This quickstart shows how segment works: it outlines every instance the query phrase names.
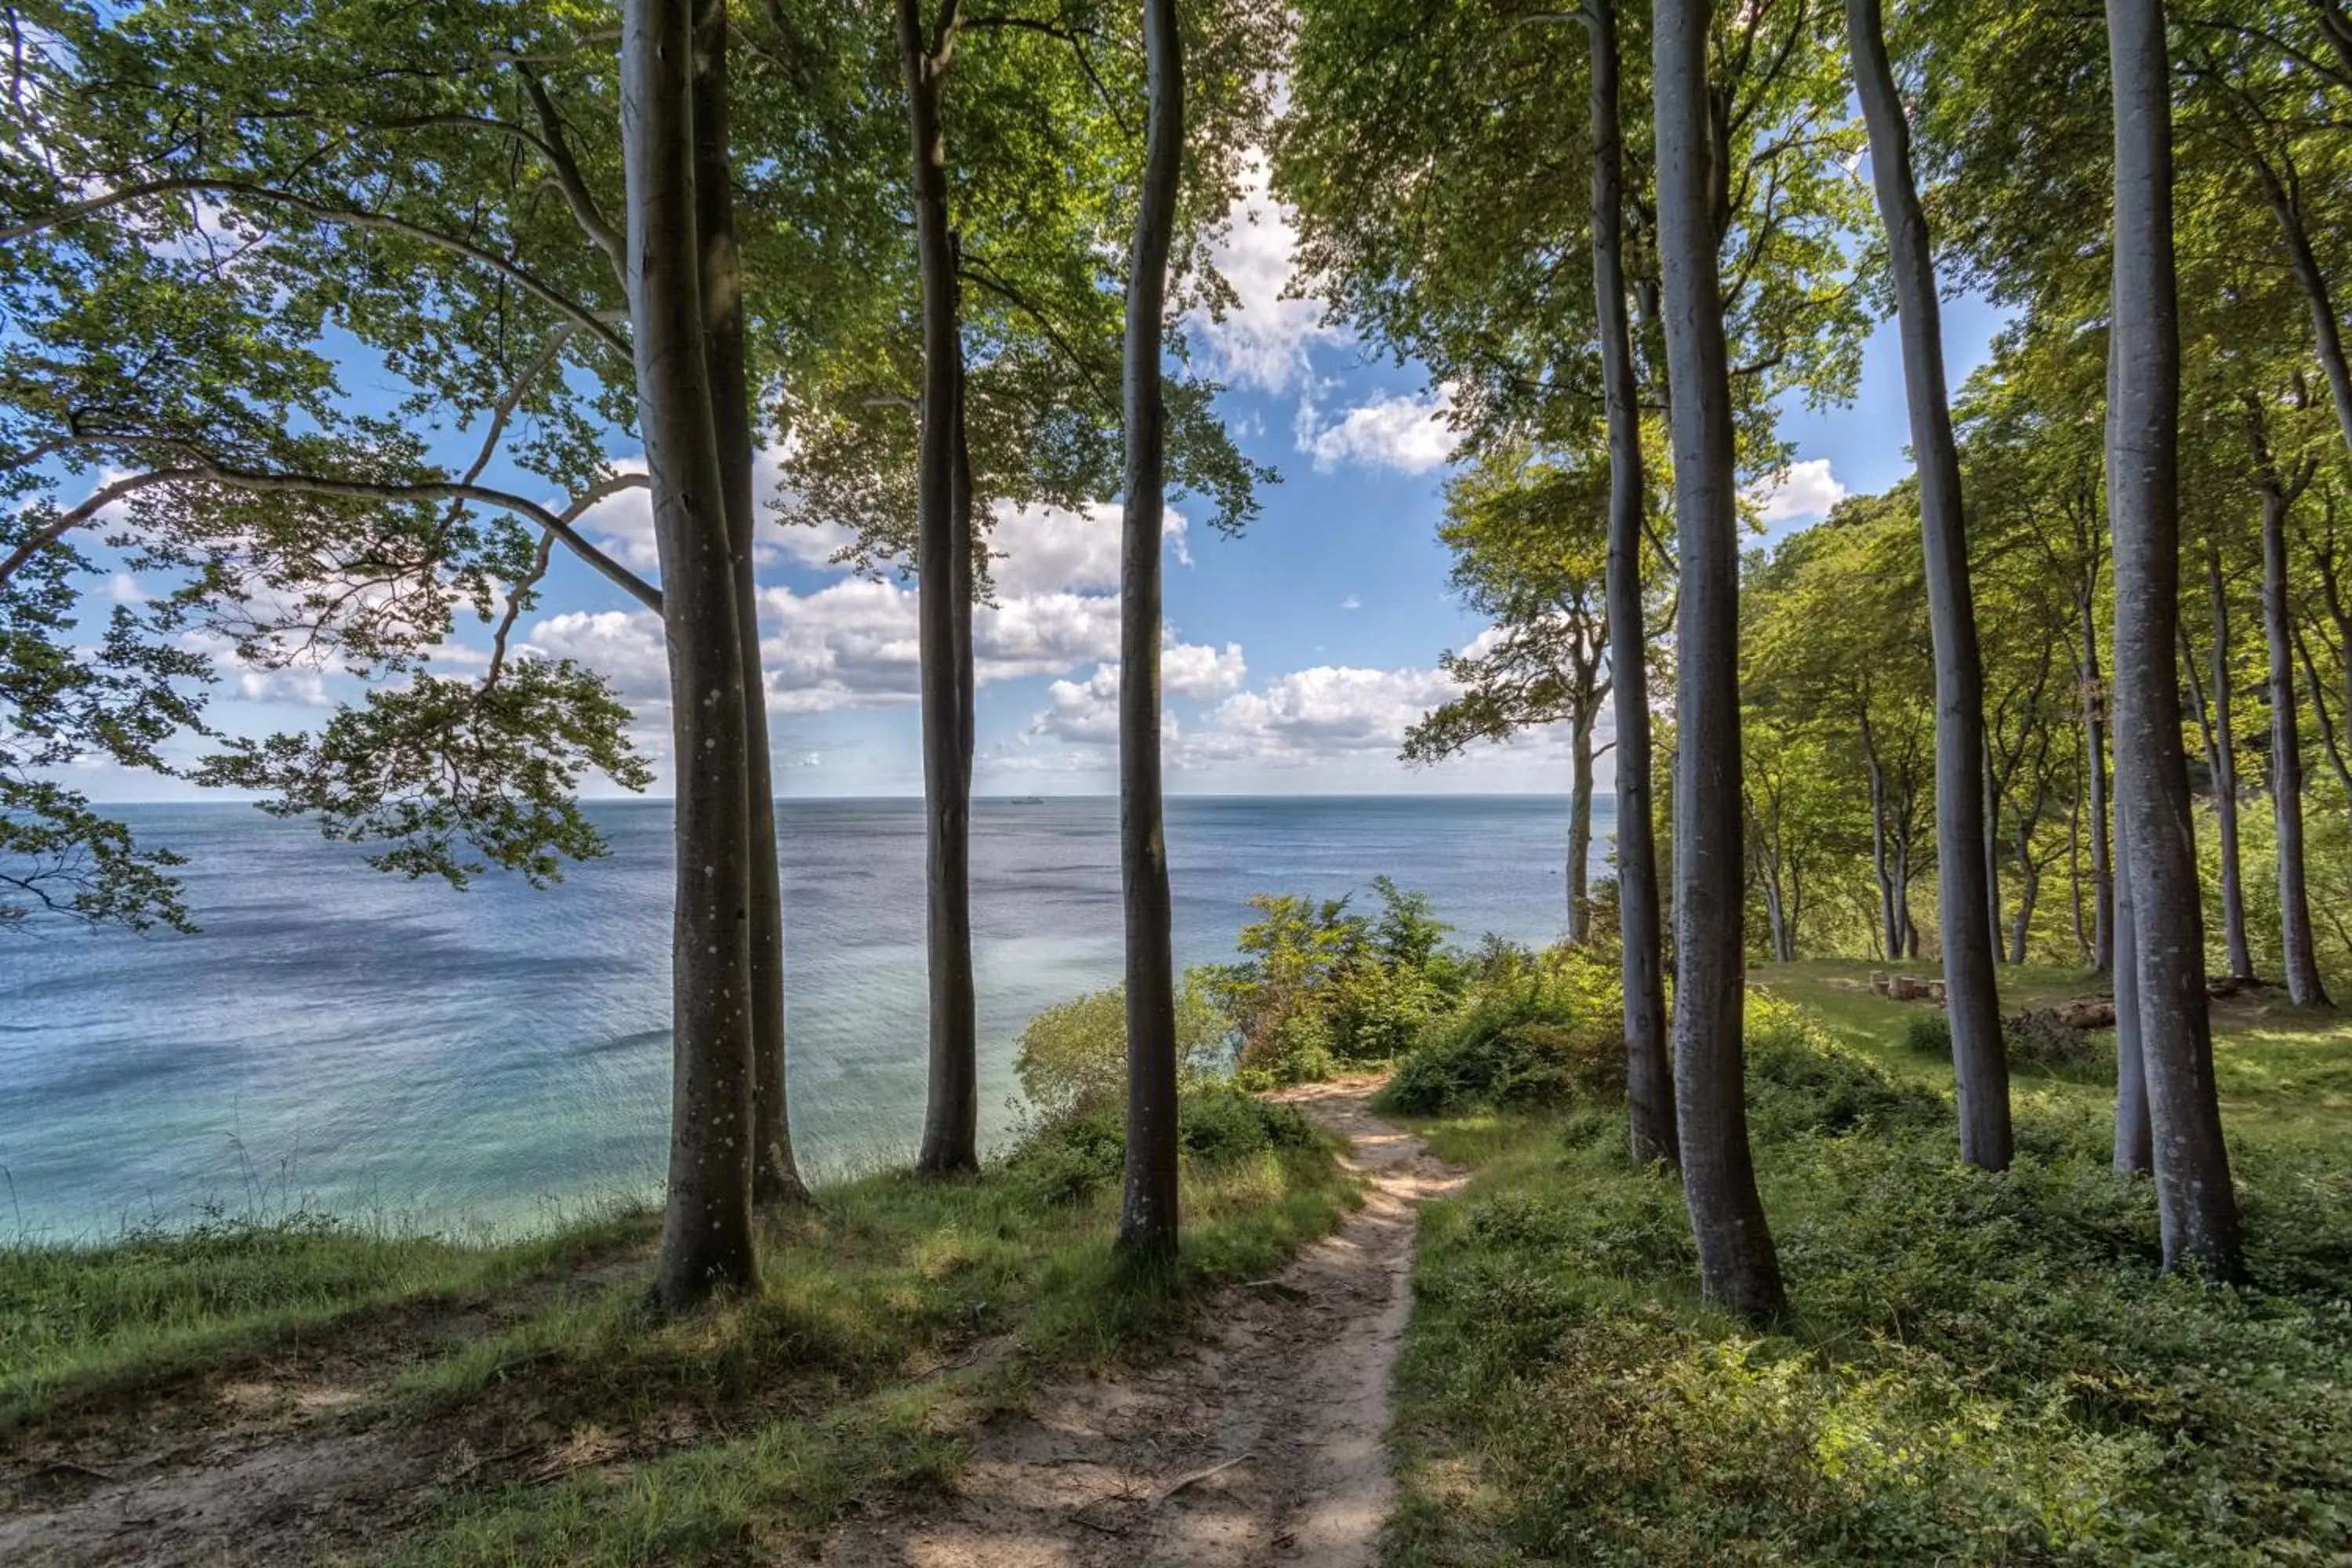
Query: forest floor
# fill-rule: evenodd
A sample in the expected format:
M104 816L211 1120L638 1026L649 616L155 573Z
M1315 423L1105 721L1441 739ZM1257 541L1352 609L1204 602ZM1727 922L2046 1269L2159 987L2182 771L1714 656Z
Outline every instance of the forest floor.
M933 1499L855 1519L830 1544L823 1559L844 1568L1080 1568L1115 1564L1246 1565L1287 1563L1323 1568L1370 1568L1394 1496L1385 1436L1391 1423L1391 1375L1411 1310L1410 1282L1421 1204L1457 1190L1465 1173L1431 1158L1419 1139L1368 1112L1374 1079L1304 1086L1279 1094L1349 1141L1348 1164L1367 1178L1366 1205L1276 1275L1245 1285L1198 1350L1155 1366L1117 1371L1051 1387L981 1431L951 1489Z
M1000 1164L978 1180L941 1183L883 1174L826 1189L813 1207L767 1223L762 1291L682 1319L655 1319L644 1307L655 1215L617 1213L521 1244L474 1247L302 1219L230 1222L95 1248L0 1247L0 1562L10 1564L741 1563L804 1561L847 1510L940 1494L1006 1411L1041 1409L1067 1378L1164 1362L1232 1299L1286 1300L1267 1280L1357 1210L1363 1180L1339 1162L1339 1140L1305 1126L1272 1138L1228 1117L1227 1151L1187 1157L1183 1275L1175 1289L1120 1272L1108 1249L1118 1168Z
M2352 1563L2352 1018L2290 1006L2268 987L2214 1005L2216 1067L2252 1279L2239 1289L2161 1272L2152 1184L2111 1171L2112 1036L2087 1037L2074 1058L2013 1064L2018 1160L2000 1175L1958 1164L1949 1058L1933 1048L1932 1007L1874 995L1864 963L1760 966L1749 976L1748 1110L1759 1184L1791 1301L1788 1317L1763 1331L1702 1303L1679 1183L1627 1160L1622 1105L1598 1102L1456 1113L1412 1123L1436 1154L1472 1168L1464 1194L1424 1216L1410 1331L1397 1373L1399 1500L1387 1548L1393 1568L1493 1568L1538 1563L1675 1565L2073 1563ZM2002 971L2007 1011L2104 993L2100 978L2060 970Z

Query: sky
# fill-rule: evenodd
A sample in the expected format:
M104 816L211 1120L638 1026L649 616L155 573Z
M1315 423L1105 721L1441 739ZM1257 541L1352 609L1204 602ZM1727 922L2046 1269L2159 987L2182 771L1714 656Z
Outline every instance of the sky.
M1407 727L1454 691L1438 663L1486 628L1448 592L1449 556L1437 537L1451 444L1442 394L1415 365L1396 366L1326 321L1316 303L1288 297L1295 234L1260 182L1236 213L1220 259L1242 302L1224 321L1191 322L1198 367L1227 386L1218 405L1245 454L1280 471L1246 532L1230 539L1190 521L1206 509L1178 500L1168 526L1163 657L1167 786L1171 794L1564 793L1569 773L1564 735L1540 731L1429 766L1404 765L1396 755ZM1081 514L994 508L996 602L977 611L977 793L983 795L1112 794L1116 787L1118 510L1106 504ZM778 795L835 797L919 794L915 595L910 583L863 579L828 563L841 539L824 529L765 529L759 577ZM1793 402L1781 412L1796 460L1759 493L1768 538L1819 520L1844 495L1882 489L1909 472L1899 353L1890 322L1869 341L1856 402L1818 411ZM561 551L538 605L521 623L529 647L580 659L609 676L637 718L632 732L667 793L666 682L658 620ZM317 727L359 684L337 672L240 670L229 665L215 705L215 722L244 733ZM655 575L649 508L642 489L616 496L583 518L581 529L648 577ZM1962 297L1946 308L1948 367L1955 386L1983 361L1999 316L1983 302ZM98 766L73 782L100 800L182 799L195 792L176 781ZM488 627L466 626L446 653L450 670L480 664ZM157 587L115 574L100 597L134 598ZM760 486L772 495L777 473L763 457ZM585 793L620 793L599 779Z

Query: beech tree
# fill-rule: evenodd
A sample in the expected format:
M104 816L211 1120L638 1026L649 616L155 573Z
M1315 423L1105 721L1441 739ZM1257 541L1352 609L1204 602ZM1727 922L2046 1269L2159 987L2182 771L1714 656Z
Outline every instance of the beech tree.
M2324 1005L2327 999L2319 976L2306 885L2303 804L2305 790L2289 584L2288 516L2315 475L2316 460L2307 455L2283 460L2272 439L2271 426L2261 395L2249 393L2245 400L2246 425L2261 500L2262 606L2268 662L2268 692L2271 712L2270 786L2273 813L2283 973L2291 1001L2298 1006Z
M1987 1169L2005 1169L2012 1152L2006 1056L1993 973L1994 924L1986 882L1964 869L1986 850L1983 694L1957 442L1948 404L1938 293L1927 226L1913 181L1909 131L1883 37L1878 0L1846 0L1846 16L1859 94L1870 132L1873 167L1897 303L1925 553L1926 585L1935 658L1937 811L1942 950L1964 1159Z
M1581 465L1610 452L1610 683L1615 716L1621 961L1635 1152L1647 1160L1672 1149L1649 731L1653 688L1644 651L1665 629L1633 612L1644 596L1641 541L1647 521L1641 421L1666 403L1645 58L1622 58L1615 5L1492 5L1469 0L1317 0L1302 6L1290 79L1292 107L1275 140L1274 186L1297 208L1302 286L1325 300L1337 319L1444 387L1466 451L1525 441ZM1801 5L1768 4L1745 10L1720 39L1722 103L1708 126L1717 180L1709 219L1732 258L1723 299L1738 361L1729 374L1744 472L1760 477L1787 460L1770 421L1775 397L1794 389L1830 398L1852 386L1864 320L1839 239L1858 210L1838 159L1849 144L1842 76ZM1561 34L1581 23L1587 36L1585 100L1561 88L1574 67ZM1529 174L1584 153L1591 183Z
M1589 863L1591 841L1597 727L1612 685L1605 668L1610 637L1603 601L1605 543L1594 523L1602 511L1604 474L1572 463L1556 464L1521 449L1497 447L1446 485L1448 517L1439 534L1454 552L1452 584L1466 607L1491 619L1492 627L1476 647L1444 657L1440 666L1465 689L1464 694L1431 711L1408 732L1402 753L1408 761L1434 762L1480 742L1500 742L1532 727L1562 722L1569 731L1570 792L1566 874L1569 940L1581 943L1590 931Z
M1626 203L1619 26L1615 0L1587 0L1591 153L1591 217L1596 330L1608 434L1611 483L1604 574L1604 597L1618 758L1613 792L1618 837L1617 875L1631 1148L1635 1162L1674 1161L1679 1156L1668 1058L1660 948L1662 931L1651 789L1652 749L1643 553L1646 510L1643 443L1624 250Z
M2241 1272L2238 1216L2214 1087L2201 918L2175 670L2179 547L2176 489L2179 370L2173 227L2170 72L2162 0L2107 0L2114 124L2113 305L2110 346L2107 473L2116 583L2116 697L2119 808L2127 816L2141 1043L2167 1267L2193 1262L2225 1279Z
M1120 483L1121 236L1144 150L1129 112L1144 89L1131 11L1108 3L971 9L957 0L893 5L894 60L903 126L896 174L858 194L889 215L903 202L915 215L911 268L886 264L866 286L871 306L829 330L818 369L787 389L793 521L845 527L853 538L844 558L873 573L911 563L918 591L927 813L929 1092L918 1167L938 1174L977 1167L978 1043L971 955L970 850L975 662L972 605L989 591L988 520L998 503L1078 510L1117 495ZM1171 252L1180 288L1170 314L1224 296L1203 249L1235 187L1238 151L1262 121L1276 26L1246 6L1222 3L1200 8L1212 66ZM1170 472L1179 493L1205 499L1212 529L1237 531L1255 510L1255 489L1274 476L1241 456L1212 406L1214 384L1177 374L1164 389Z
M1682 1171L1706 1296L1752 1320L1771 1319L1786 1307L1778 1261L1755 1182L1744 1100L1744 983L1736 453L1711 186L1709 6L1704 0L1659 0L1653 23L1659 235L1678 530L1677 746L1675 777L1675 1075Z
M1121 549L1121 681L1119 701L1120 855L1125 928L1125 989L1128 1071L1125 1169L1118 1249L1139 1267L1164 1268L1178 1247L1178 1069L1171 912L1162 808L1160 665L1166 437L1161 362L1168 270L1174 237L1186 129L1183 43L1174 0L1142 0L1149 84L1147 149L1129 264L1123 390L1126 456Z

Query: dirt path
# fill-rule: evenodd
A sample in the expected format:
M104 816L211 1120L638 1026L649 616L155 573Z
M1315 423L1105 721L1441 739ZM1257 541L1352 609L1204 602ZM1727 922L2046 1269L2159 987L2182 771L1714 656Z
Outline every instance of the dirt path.
M953 1496L855 1521L832 1541L823 1560L842 1568L1087 1568L1092 1565L1292 1563L1337 1568L1370 1564L1393 1492L1385 1447L1391 1373L1405 1331L1419 1204L1457 1189L1463 1174L1433 1160L1416 1139L1368 1112L1369 1083L1314 1085L1285 1096L1351 1142L1349 1163L1368 1177L1367 1205L1274 1279L1236 1293L1209 1345L1159 1368L1048 1389L1024 1415L983 1430Z

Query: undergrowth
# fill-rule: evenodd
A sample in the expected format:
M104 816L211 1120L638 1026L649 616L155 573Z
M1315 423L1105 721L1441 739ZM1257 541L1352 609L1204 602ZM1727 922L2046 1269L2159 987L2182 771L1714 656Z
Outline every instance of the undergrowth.
M1465 1197L1426 1213L1412 1327L1400 1373L1403 1502L1388 1543L1392 1563L2334 1563L2352 1552L2352 1161L2268 1145L2250 1128L2235 1142L2256 1283L2242 1291L2159 1275L2151 1189L2108 1170L2105 1121L2087 1104L2045 1097L2021 1110L2016 1168L1995 1176L1957 1163L1948 1098L1895 1073L1785 1002L1750 996L1750 1116L1764 1195L1795 1306L1781 1331L1759 1336L1700 1307L1679 1186L1670 1172L1629 1165L1620 1108L1586 1103L1537 1114L1464 1113L1428 1129L1436 1151L1480 1167Z

